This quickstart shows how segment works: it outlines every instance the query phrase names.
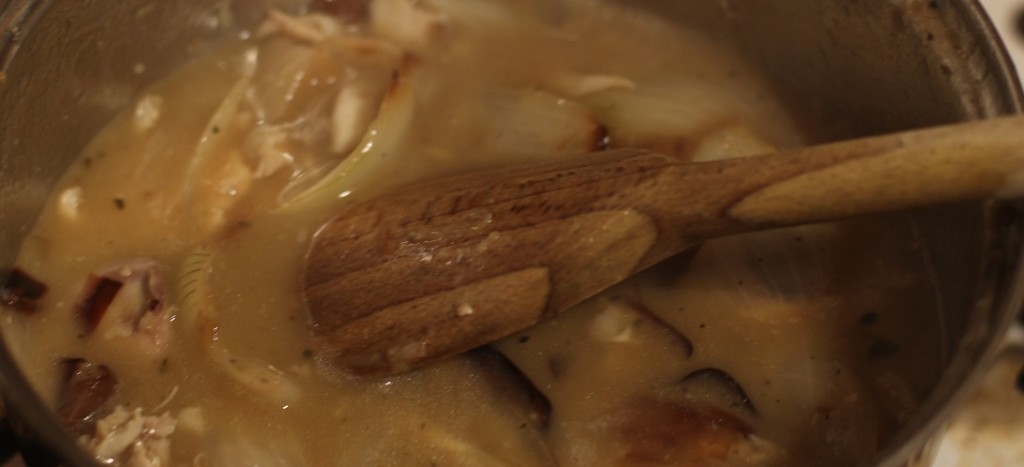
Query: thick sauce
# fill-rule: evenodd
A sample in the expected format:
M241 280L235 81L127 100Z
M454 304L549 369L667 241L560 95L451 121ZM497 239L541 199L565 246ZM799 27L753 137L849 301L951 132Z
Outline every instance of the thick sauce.
M700 36L640 11L597 1L373 0L366 11L327 1L327 12L300 16L270 11L264 25L151 87L99 134L64 177L20 253L18 267L50 288L32 307L5 307L4 330L32 382L100 460L135 465L852 465L867 461L917 405L936 369L910 365L916 353L934 352L932 323L919 326L917 341L903 339L915 326L895 313L930 303L921 259L899 247L905 224L818 226L720 240L658 266L552 320L479 351L394 378L355 379L318 365L299 291L303 256L317 228L340 206L410 181L481 167L580 154L607 147L646 147L683 158L701 160L748 155L801 144L794 122L771 92L741 60Z

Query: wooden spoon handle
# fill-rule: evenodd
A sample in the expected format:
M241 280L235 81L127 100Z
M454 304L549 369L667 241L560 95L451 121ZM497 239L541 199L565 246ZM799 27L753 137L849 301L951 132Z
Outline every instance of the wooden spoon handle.
M469 174L408 188L350 209L321 230L309 255L305 279L306 297L322 357L335 366L360 374L394 373L501 338L573 305L647 267L705 239L748 231L966 199L1020 194L1024 189L1024 117L1014 117L819 146L768 156L689 164L640 150L612 151L570 161Z

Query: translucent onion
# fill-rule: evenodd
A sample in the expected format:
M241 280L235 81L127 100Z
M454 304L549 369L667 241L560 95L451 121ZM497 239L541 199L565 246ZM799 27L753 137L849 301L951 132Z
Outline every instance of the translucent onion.
M371 179L371 175L380 170L389 154L394 156L405 141L404 137L413 119L417 105L412 76L406 75L399 78L385 97L377 116L354 151L345 158L329 173L309 189L283 201L282 210L291 211L310 208L327 203L331 203L347 196Z
M746 122L748 112L740 99L718 88L699 82L682 81L670 83L637 83L635 89L615 88L583 97L582 101L592 109L600 121L608 127L610 139L616 147L644 147L674 156L689 158L696 147L707 135L734 124Z
M178 303L178 310L176 322L183 335L190 339L230 377L241 386L276 404L286 405L294 402L300 397L300 388L287 374L271 365L258 359L239 357L233 352L229 351L217 337L218 319L213 301L213 288L211 284L215 254L212 250L203 248L195 251L187 255L179 267L175 290Z

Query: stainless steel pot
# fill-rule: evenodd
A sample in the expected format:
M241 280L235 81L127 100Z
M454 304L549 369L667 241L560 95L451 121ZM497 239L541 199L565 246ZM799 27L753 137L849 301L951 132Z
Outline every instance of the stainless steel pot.
M884 1L823 0L795 2L719 0L633 0L633 4L661 12L737 47L760 65L780 91L811 109L811 123L825 123L824 139L836 139L1020 112L1024 99L1007 56L980 6L973 0L894 0ZM226 33L213 11L225 4L234 9L237 27L252 23L265 3L303 3L299 0L208 1L106 0L59 1L0 0L0 216L0 265L11 264L22 236L30 229L51 186L87 141L117 109L129 103L138 90ZM915 417L876 459L880 465L928 463L928 442L992 358L1021 303L1024 285L1021 278L1024 202L957 205L912 213L925 235L920 239L930 255L942 304L939 320L945 324L945 347L951 350L940 379ZM80 464L91 463L27 385L6 347L0 349L0 380L11 420L29 462Z

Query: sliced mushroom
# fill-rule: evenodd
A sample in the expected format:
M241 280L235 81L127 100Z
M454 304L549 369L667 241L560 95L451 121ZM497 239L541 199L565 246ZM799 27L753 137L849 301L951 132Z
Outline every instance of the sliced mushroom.
M164 308L163 272L159 263L148 259L135 259L121 262L95 272L89 276L75 310L76 315L89 335L105 341L129 341L135 351L151 357L165 353L170 337L169 323L171 318Z
M524 408L528 419L535 427L545 431L549 428L552 410L552 405L549 400L523 372L501 353L489 347L484 347L470 352L471 357L481 366L484 374L493 389L506 394L513 404Z
M724 371L716 368L704 368L690 373L680 381L689 397L704 399L714 405L726 410L743 410L752 415L757 415L758 413L754 405L741 385L730 375Z
M82 434L91 432L96 421L101 417L106 415L110 408L109 404L118 387L118 380L112 371L105 365L97 364L82 358L65 359L60 362L63 372L63 383L58 398L58 406L57 411L63 422L69 427L75 431Z
M621 413L616 433L616 442L621 445L624 453L617 463L621 465L639 466L644 465L691 465L696 466L719 465L735 465L727 462L738 446L747 443L753 431L749 425L729 413L713 408L653 399L641 399L634 402Z
M36 310L37 302L48 292L48 287L28 274L18 267L0 270L0 304L7 306L20 311L31 312Z

